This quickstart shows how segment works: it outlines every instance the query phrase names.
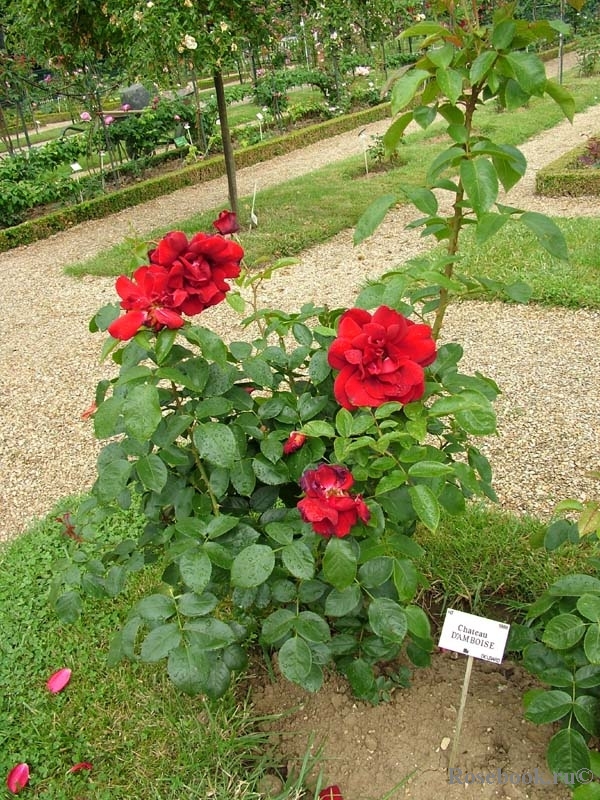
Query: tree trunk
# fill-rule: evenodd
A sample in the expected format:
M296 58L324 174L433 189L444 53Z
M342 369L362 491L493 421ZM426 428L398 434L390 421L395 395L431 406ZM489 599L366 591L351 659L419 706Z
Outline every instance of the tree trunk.
M213 76L214 83L216 94L222 140L228 183L230 210L237 215L238 211L237 182L236 179L236 170L233 150L228 123L226 102L222 74L220 71L216 71Z

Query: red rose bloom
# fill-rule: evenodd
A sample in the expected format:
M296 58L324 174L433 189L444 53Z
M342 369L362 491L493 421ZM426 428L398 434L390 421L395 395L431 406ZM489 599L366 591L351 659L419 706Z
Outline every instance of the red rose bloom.
M189 242L184 233L175 231L166 235L149 254L151 264L163 267L168 271L168 282L167 287L171 297L172 307L182 313L189 315L198 314L206 308L222 301L230 287L226 280L238 277L240 273L240 263L245 253L240 245L217 234L212 235L201 233L196 234Z
M125 340L132 338L142 326L146 326L158 331L165 327L176 329L182 326L184 322L179 312L173 309L167 286L169 274L164 268L153 266L142 266L135 271L132 279L121 275L116 282L116 289L121 299L121 306L128 312L114 321L108 327L109 334L115 338Z
M238 232L240 229L235 212L224 210L219 213L218 219L213 222L213 226L217 229L218 233L224 236Z
M306 440L306 435L296 431L292 431L283 446L283 454L288 455L293 453L300 449L304 444Z
M338 335L328 351L328 362L334 369L341 370L334 381L334 394L338 403L350 411L360 407L377 407L386 402L395 401L406 404L421 398L425 392L424 368L436 359L436 347L429 325L416 324L393 309L382 306L372 315L365 310L354 308L345 312L340 319Z
M308 470L303 474L300 484L307 496L299 501L297 506L304 521L309 522L315 532L326 537L336 536L340 538L346 536L358 521L368 522L370 515L369 509L360 496L351 496L347 490L354 484L353 476L345 467L334 465L322 465L313 470Z

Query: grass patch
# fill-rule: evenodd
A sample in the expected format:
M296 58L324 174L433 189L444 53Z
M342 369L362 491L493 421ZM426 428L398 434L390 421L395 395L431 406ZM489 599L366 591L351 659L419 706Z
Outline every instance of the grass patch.
M519 280L525 281L533 290L532 300L545 305L572 308L600 308L600 267L597 254L597 243L600 238L600 218L575 218L571 219L554 219L566 237L571 261L565 262L551 256L541 248L532 233L522 225L512 222L507 223L496 235L483 246L477 245L470 231L465 232L463 245L461 249L462 257L459 267L460 271L472 275L484 275L488 278L509 283Z
M549 585L563 575L574 572L591 572L587 559L594 545L564 546L555 552L532 548L531 537L547 527L534 517L517 517L489 506L471 505L464 516L454 517L446 516L435 533L424 529L417 539L426 551L426 570L431 586L424 599L434 617L441 618L448 606L509 622L521 619L524 609L547 589Z
M31 767L31 791L54 800L72 800L84 796L96 800L143 799L178 800L184 797L249 800L258 800L260 781L274 766L267 736L260 731L239 686L215 704L178 693L168 679L164 663L151 667L130 663L108 668L106 661L109 641L137 597L157 583L157 574L150 569L133 581L125 594L117 599L90 602L78 624L62 626L47 603L47 589L52 576L52 563L65 554L66 541L55 518L60 509L0 551L0 630L0 684L5 688L0 703L0 775L4 777L17 762L26 761ZM137 535L144 520L134 512L124 512L112 520L108 536ZM44 686L50 674L62 666L73 669L72 681L62 693L52 696ZM69 767L82 760L93 763L93 771L68 774Z

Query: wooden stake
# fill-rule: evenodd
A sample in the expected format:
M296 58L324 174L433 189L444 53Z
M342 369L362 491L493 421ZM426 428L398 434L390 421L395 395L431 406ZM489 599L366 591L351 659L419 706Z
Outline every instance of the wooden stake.
M459 743L464 713L468 692L472 668L474 658L469 655L467 661L461 696L455 731L454 739L450 756L449 764L449 768L457 768L456 760L458 753Z

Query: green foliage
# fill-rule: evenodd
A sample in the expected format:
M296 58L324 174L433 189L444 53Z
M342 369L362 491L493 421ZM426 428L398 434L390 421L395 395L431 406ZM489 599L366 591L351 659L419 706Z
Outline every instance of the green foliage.
M595 560L595 574L574 573L560 578L530 606L527 616L528 625L512 627L509 648L522 653L523 666L549 688L530 690L524 697L526 718L537 724L558 723L561 729L553 735L548 746L547 757L548 766L554 773L573 774L585 782L590 770L597 774L597 758L590 748L591 740L598 736L598 714L600 707L600 580L597 576L598 564Z
M246 321L258 324L258 338L226 344L208 329L187 323L180 331L142 331L125 345L109 339L107 348L120 368L118 378L98 384L94 422L97 437L109 440L99 458L93 496L77 513L78 531L83 540L56 575L51 602L65 622L78 616L82 596L113 596L123 589L128 574L158 561L165 584L134 607L111 649L113 661L125 657L146 662L166 661L169 676L181 690L217 698L226 691L232 673L244 666L247 643L257 640L278 652L279 668L287 678L314 692L322 685L324 668L331 663L346 674L357 696L376 703L385 687L373 672L377 662L394 660L403 650L419 666L426 662L432 643L426 618L413 603L424 582L420 565L422 550L412 538L418 524L435 530L443 508L455 509L457 497L484 495L493 498L490 465L471 440L496 430L491 402L498 391L491 380L461 374L458 365L462 352L458 345L443 345L428 371L425 397L403 406L395 402L353 412L339 406L333 396L334 376L326 358L340 313L308 306L293 315L275 310L253 313ZM346 538L319 536L302 518L296 506L302 495L301 481L307 470L323 462L344 465L368 507L369 521L357 521ZM108 545L96 532L100 521L140 496L147 522L143 535ZM104 330L118 312L109 306L97 315L91 328ZM265 277L252 272L239 280L250 288ZM301 446L290 452L285 448L292 434L302 436Z
M597 167L600 163L600 158L598 154L597 137L591 137L588 141L566 153L543 168L536 173L536 193L553 197L558 196L595 196L600 195L600 171Z

